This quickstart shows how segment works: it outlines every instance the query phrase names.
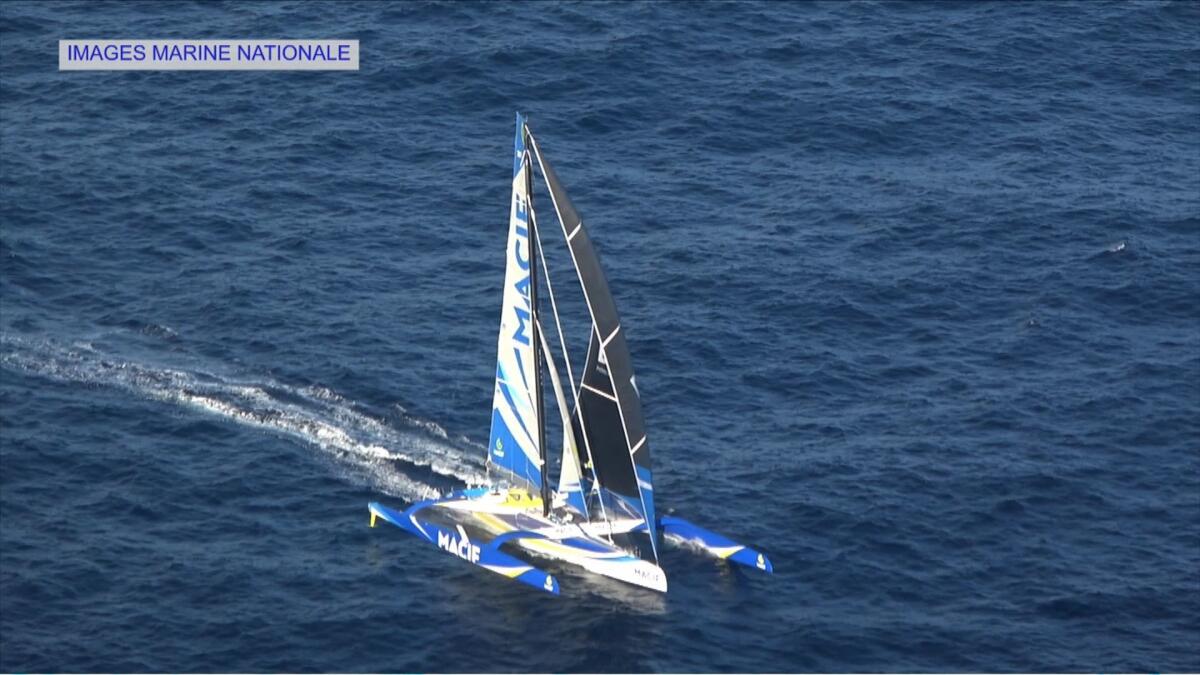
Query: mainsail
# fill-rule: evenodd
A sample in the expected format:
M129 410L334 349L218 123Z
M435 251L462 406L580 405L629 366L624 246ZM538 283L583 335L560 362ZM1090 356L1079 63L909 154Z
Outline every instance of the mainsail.
M529 134L530 146L549 190L581 284L592 321L592 354L580 385L580 410L582 414L582 431L590 442L594 476L599 486L621 497L644 518L654 554L657 560L656 531L650 456L639 395L634 384L630 355L613 299L595 249L580 218L553 170L540 152L535 139ZM606 447L598 452L597 441ZM607 410L599 401L608 402ZM588 411L593 407L596 418Z
M514 152L514 165L501 324L498 342L497 365L488 458L489 468L497 467L506 472L514 483L538 491L542 485L542 464L538 425L538 386L535 365L535 336L531 290L532 257L530 243L529 173L532 169L526 154L524 119L518 113Z

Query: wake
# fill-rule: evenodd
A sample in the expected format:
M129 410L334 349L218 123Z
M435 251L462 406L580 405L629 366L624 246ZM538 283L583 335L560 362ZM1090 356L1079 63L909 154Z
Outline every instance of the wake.
M120 389L145 398L169 403L301 441L332 458L344 477L390 495L412 501L437 496L440 490L406 473L396 463L426 468L435 474L471 485L486 482L481 450L469 454L463 446L477 449L464 439L456 446L438 424L410 416L398 406L403 429L358 409L362 407L323 387L297 387L270 380L243 380L196 370L186 370L135 362L104 354L82 341L67 347L48 339L32 340L0 334L0 366L61 382L76 383Z

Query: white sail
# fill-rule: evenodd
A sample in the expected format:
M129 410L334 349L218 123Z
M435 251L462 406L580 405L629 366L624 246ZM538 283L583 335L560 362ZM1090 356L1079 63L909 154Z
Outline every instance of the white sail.
M587 513L581 480L581 472L578 459L579 455L571 423L571 413L559 377L554 357L546 338L544 330L538 330L540 341L563 427L563 454L557 493L564 499L565 504L586 517Z
M528 187L531 168L525 144L525 120L518 114L514 153L514 167L501 321L498 340L497 367L488 455L489 465L508 473L511 480L535 489L541 486L543 469L539 447L537 424L533 315L531 301L531 265L529 226L530 215Z

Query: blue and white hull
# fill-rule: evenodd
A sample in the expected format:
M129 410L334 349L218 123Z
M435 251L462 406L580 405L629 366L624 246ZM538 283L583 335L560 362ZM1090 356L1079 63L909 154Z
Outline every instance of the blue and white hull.
M499 550L508 543L535 557L557 560L581 567L589 572L661 592L668 591L665 571L653 562L643 559L605 539L603 533L626 534L645 530L644 523L630 519L618 520L611 523L575 522L569 512L558 512L549 517L542 516L541 501L522 490L492 490L477 488L456 493L444 499L417 502L402 513L373 501L369 506L372 527L381 518L457 557L499 574L557 595L560 584L551 574ZM772 563L761 553L674 516L663 516L657 523L666 536L694 542L715 557L772 574Z
M590 572L665 593L668 585L664 571L652 562L644 560L590 532L595 524L570 522L557 518L547 518L542 515L540 499L530 498L523 490L495 491L478 489L461 492L444 499L419 502L402 513L375 502L369 504L373 526L377 519L383 519L469 562L557 595L559 583L549 574L500 551L500 547L509 543L533 556L557 560L579 566ZM632 531L639 524L635 523L628 527Z

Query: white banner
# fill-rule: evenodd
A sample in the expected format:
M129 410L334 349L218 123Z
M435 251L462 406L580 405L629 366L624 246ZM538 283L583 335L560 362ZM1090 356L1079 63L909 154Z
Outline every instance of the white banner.
M275 39L253 40L143 40L72 39L59 41L59 71L73 70L359 70L359 40L293 40Z

